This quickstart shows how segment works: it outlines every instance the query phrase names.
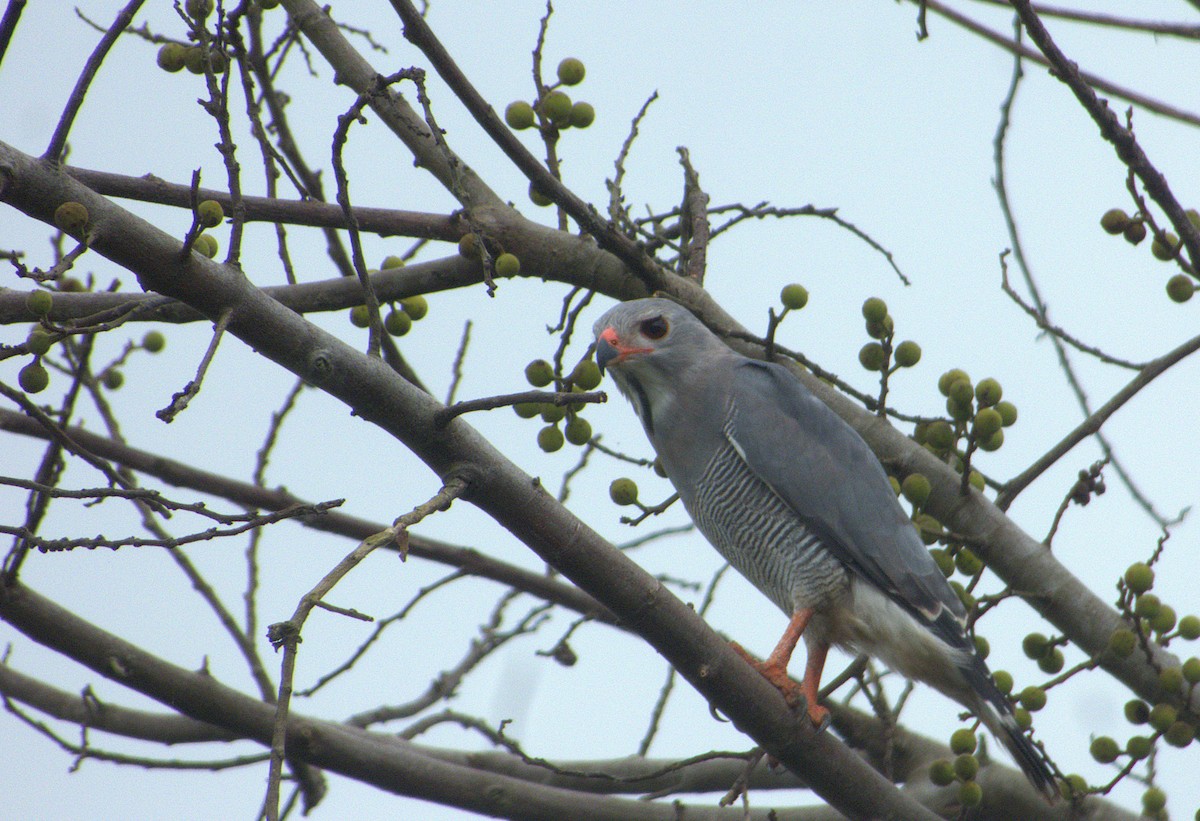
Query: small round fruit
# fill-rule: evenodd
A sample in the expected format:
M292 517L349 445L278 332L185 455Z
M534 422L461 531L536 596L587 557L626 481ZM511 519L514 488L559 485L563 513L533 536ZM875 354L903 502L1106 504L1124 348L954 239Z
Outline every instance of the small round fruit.
M1059 673L1063 668L1065 664L1065 658L1063 652L1057 647L1039 658L1037 662L1039 669L1046 674L1053 675Z
M968 548L962 547L955 555L955 566L961 573L967 576L975 576L983 570L983 564L976 554Z
M471 260L477 260L480 258L481 246L478 235L469 232L460 237L458 244L458 252L461 257Z
M960 728L953 733L950 739L950 749L957 755L974 753L977 748L977 739L975 733L971 730L967 728Z
M885 366L886 358L886 354L883 348L879 343L872 342L866 344L860 349L859 356L860 365L869 371L881 371Z
M415 295L401 300L401 305L404 311L414 322L422 319L428 314L428 303L426 298L421 295Z
M1187 721L1175 721L1165 732L1163 736L1167 743L1174 747L1183 748L1188 746L1194 740L1196 731Z
M553 199L548 196L532 183L531 183L528 190L528 195L531 201L536 205L540 207L545 207L553 204Z
M566 440L573 445L580 446L587 444L592 439L592 429L590 424L587 420L580 416L576 415L568 421L564 431Z
M958 791L958 799L960 804L964 807L975 807L982 803L983 791L981 785L971 780L960 784Z
M39 326L35 326L28 335L25 343L28 352L37 356L41 356L47 353L53 344L53 335L49 332Z
M973 595L959 582L955 581L949 583L951 588L961 601L965 609L969 612L975 609L977 605L977 601Z
M516 414L521 418L526 419L530 419L538 415L541 409L541 404L537 402L524 402L517 403L513 406Z
M1018 413L1016 406L1007 400L1003 400L995 404L994 409L1000 414L1003 427L1010 427L1017 421Z
M531 361L525 368L525 375L528 382L533 386L538 388L545 387L553 381L554 377L553 368L550 363L542 359Z
M124 377L122 372L117 369L109 369L104 372L102 376L102 381L105 387L110 390L118 390L124 384Z
M220 203L214 200L204 200L198 204L196 213L200 224L204 227L209 228L215 227L221 224L224 219L224 212Z
M1178 717L1176 708L1168 704L1162 703L1154 706L1150 711L1148 717L1148 724L1154 729L1160 732L1165 732L1171 725L1175 723Z
M1021 729L1027 729L1031 727L1032 723L1032 717L1029 711L1025 707L1018 706L1013 708L1013 716L1014 720Z
M1171 667L1161 670L1158 677L1158 684L1161 692L1166 695L1173 696L1177 695L1183 686L1183 678L1182 671L1176 667Z
M495 260L495 269L496 275L505 278L515 277L519 274L521 266L519 258L513 254L509 253L501 253Z
M920 473L910 473L903 481L901 485L901 491L909 502L918 507L923 506L931 494L931 483L925 475Z
M583 129L589 127L595 120L595 108L589 103L581 101L573 103L569 120L570 127Z
M53 305L53 295L48 291L39 289L29 292L25 299L25 306L29 312L38 317L44 317L48 315L52 309Z
M165 347L166 340L163 333L157 330L153 330L146 333L143 338L142 343L143 348L150 353L160 353Z
M515 130L523 130L533 127L535 120L535 115L532 107L527 101L514 101L507 106L505 112L505 120L509 127Z
M550 424L554 424L565 418L567 411L566 406L551 402L540 404L540 413L543 420Z
M1047 696L1046 692L1043 688L1035 686L1029 686L1024 689L1018 697L1021 704L1028 710L1035 713L1045 707L1047 700Z
M1118 208L1114 208L1105 212L1100 219L1100 223L1103 229L1108 233L1112 235L1116 235L1122 233L1130 223L1130 219L1124 210Z
M159 49L156 59L158 66L169 73L176 73L182 70L185 64L184 59L187 47L179 43L167 43Z
M987 439L979 442L980 449L989 452L997 451L1003 444L1004 440L1004 435L1003 430L998 430Z
M948 578L954 573L954 561L947 550L940 548L932 548L929 553L934 560L942 574Z
M1087 794L1088 790L1088 786L1086 781L1080 774L1068 774L1059 786L1059 791L1063 798L1069 799L1075 796L1083 796Z
M1178 629L1180 636L1187 640L1194 640L1200 637L1200 617L1193 615L1187 615L1179 620Z
M186 0L185 7L187 14L195 20L204 20L212 13L214 6L213 0Z
M973 411L973 407L970 401L962 402L952 397L946 400L946 411L950 418L957 422L964 422L970 419Z
M572 101L568 95L560 91L551 91L543 98L540 104L542 114L553 123L560 126L569 123L571 117Z
M89 220L89 214L87 208L79 202L68 201L60 204L56 209L54 215L55 225L64 232L77 237L82 234Z
M1001 430L1003 423L1002 415L992 407L984 407L975 416L973 422L973 431L977 439L984 440L989 439L992 435Z
M384 270L401 268L405 266L405 262L403 258L397 255L389 255L384 258L380 265L380 269Z
M552 424L541 429L538 434L537 439L538 446L546 453L552 453L561 449L564 443L564 436L557 426Z
M205 48L198 46L191 46L186 48L184 56L185 66L190 73L198 75L204 73L207 62L207 53Z
M938 381L938 390L943 396L950 397L951 386L958 381L964 381L971 385L970 376L964 371L960 369L951 369L942 374Z
M573 86L577 85L582 82L585 76L586 70L582 61L576 58L570 57L564 59L558 64L557 71L557 75L559 79L564 85Z
M1161 602L1158 596L1151 593L1147 593L1138 597L1134 606L1134 611L1136 615L1146 619L1151 619L1156 615L1161 607Z
M588 359L581 361L576 365L571 374L572 383L586 391L592 390L599 386L602 378L598 365L592 360Z
M1127 588L1132 592L1139 595L1149 591L1154 586L1155 574L1153 570L1147 563L1137 562L1128 567L1124 574L1124 580Z
M1049 646L1049 641L1045 635L1035 632L1025 636L1022 642L1022 648L1023 652L1027 658L1035 660L1039 658L1046 653Z
M896 363L902 367L914 367L920 360L922 351L918 344L911 340L907 340L900 343L895 349L894 356Z
M999 382L993 378L985 378L978 383L975 388L975 397L977 402L980 407L991 407L1001 400L1002 396L1002 388Z
M1113 632L1110 636L1108 644L1108 651L1118 658L1126 658L1133 654L1136 647L1136 636L1134 632L1126 628L1119 628Z
M1191 278L1185 274L1176 274L1167 281L1166 287L1166 291L1170 299L1177 303L1183 303L1189 301L1192 297L1196 289Z
M219 244L215 238L209 234L200 234L193 242L193 249L197 252L206 257L211 259L215 257L219 249Z
M1146 736L1138 735L1128 739L1126 745L1126 753L1132 758L1136 760L1140 760L1148 757L1154 749L1154 743L1152 739Z
M894 323L890 315L885 317L882 322L876 322L866 321L865 326L868 335L874 339L883 339L892 334L894 327Z
M1147 230L1145 224L1140 220L1133 220L1126 227L1123 232L1124 237L1131 245L1137 245L1144 240L1147 234Z
M970 781L978 774L979 766L979 761L973 754L964 754L958 755L954 761L954 768L957 775L964 781Z
M48 386L49 375L45 367L37 360L22 367L18 374L18 383L25 393L39 393Z
M955 781L956 777L953 765L948 759L937 759L930 765L929 774L930 781L937 786L943 787L949 785Z
M1150 787L1142 794L1142 803L1144 811L1148 814L1153 814L1161 811L1165 808L1167 798L1164 791L1156 787Z
M878 297L871 297L864 301L861 311L863 317L867 322L880 323L884 322L888 314L886 302Z
M411 330L412 324L412 318L405 312L401 310L393 310L388 313L384 320L384 327L388 334L398 337L404 336Z
M785 309L790 310L799 310L804 308L808 302L809 294L806 288L800 284L792 283L783 287L780 293L780 300Z
M997 670L993 672L993 678L997 688L1002 694L1007 695L1012 691L1014 681L1011 673L1005 670Z
M1146 702L1140 699L1132 699L1124 704L1124 713L1126 718L1131 724L1138 725L1142 725L1148 723L1150 712L1150 707Z
M1176 623L1176 615L1174 610L1171 606L1164 604L1160 608L1158 613L1150 619L1150 627L1155 633L1164 634L1173 629Z
M954 432L949 423L943 420L936 420L930 424L927 430L927 442L935 451L945 451L953 447L955 439Z
M209 65L214 73L219 75L224 73L228 67L229 63L228 58L224 52L218 50L214 50L208 54Z
M365 305L358 305L351 308L350 313L350 321L355 327L362 328L367 328L370 324L370 309Z
M990 653L990 645L985 637L977 635L973 637L973 642L979 657L986 660Z
M965 380L956 380L950 385L947 398L961 404L970 405L974 398L974 391L969 381Z
M609 494L611 499L615 504L623 506L633 505L637 502L638 494L638 488L634 480L627 478L619 478L610 483Z
M1157 237L1152 241L1151 252L1153 256L1162 261L1168 261L1174 258L1179 246L1179 238L1173 232L1165 232L1162 241Z
M656 458L652 464L652 468L655 474L662 478L667 478L666 470L659 458Z
M978 470L972 470L968 478L968 481L971 487L980 492L984 491L986 485L986 481L983 475Z

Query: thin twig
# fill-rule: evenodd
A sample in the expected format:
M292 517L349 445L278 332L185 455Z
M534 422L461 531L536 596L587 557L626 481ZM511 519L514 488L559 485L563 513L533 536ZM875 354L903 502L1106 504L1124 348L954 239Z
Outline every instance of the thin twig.
M70 130L79 111L82 106L91 83L112 46L121 33L126 29L145 0L131 0L119 13L88 58L67 102L42 159L56 164L61 161Z
M349 572L378 547L384 544L407 539L407 529L431 514L445 509L469 487L468 481L460 476L454 476L447 480L439 492L404 516L399 517L391 527L364 540L300 600L292 617L288 621L274 624L268 629L268 638L277 649L282 647L284 651L272 739L267 793L264 802L264 811L268 821L279 821L279 802L283 763L285 758L286 731L294 678L296 658L301 629L311 611Z
M172 422L176 416L186 408L192 399L198 394L207 370L210 365L225 331L232 317L232 310L228 309L222 313L214 327L214 331L208 347L198 367L195 378L186 385L183 390L176 392L168 406L155 412L158 418L167 423Z

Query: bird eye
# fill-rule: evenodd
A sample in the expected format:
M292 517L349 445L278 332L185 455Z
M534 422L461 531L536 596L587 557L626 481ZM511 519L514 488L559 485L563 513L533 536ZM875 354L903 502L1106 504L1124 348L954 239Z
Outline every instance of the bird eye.
M668 323L663 316L657 316L652 318L642 321L639 326L640 333L649 339L654 340L662 339L667 333L669 329Z

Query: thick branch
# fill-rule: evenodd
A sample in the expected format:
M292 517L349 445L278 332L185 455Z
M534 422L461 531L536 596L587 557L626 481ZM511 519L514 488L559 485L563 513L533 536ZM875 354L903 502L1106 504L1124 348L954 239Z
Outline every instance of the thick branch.
M395 794L410 796L495 817L542 821L560 821L565 818L593 821L673 821L678 818L676 806L597 796L581 797L570 792L447 763L425 755L410 744L392 736L368 732L292 714L288 720L287 755ZM94 626L24 586L0 587L0 617L34 640L77 661L101 675L159 701L196 720L218 726L239 737L269 745L275 707L223 686L210 673L189 671L154 656ZM743 818L741 809L687 807L688 819L732 821ZM753 817L766 821L765 811Z
M125 468L156 477L173 485L220 497L252 509L277 510L306 503L284 490L272 489L215 474L117 442L80 428L67 428L68 433L84 448ZM480 551L409 533L409 555L459 568L469 574L497 581L606 623L617 624L618 618L594 599L577 588L554 579L492 558ZM309 528L360 541L388 526L331 510L320 516L302 517L298 521ZM32 418L0 408L0 430L47 439L50 433Z
M55 204L70 199L83 203L94 219L92 250L136 273L144 287L184 301L211 318L230 312L229 331L261 354L352 407L357 415L401 440L443 479L469 463L480 478L467 497L553 566L608 607L657 650L717 708L791 770L805 775L817 793L843 812L854 817L903 816L916 819L933 817L828 734L816 734L810 723L790 713L779 692L749 666L687 606L548 495L539 484L502 456L489 442L460 418L439 429L434 423L441 404L401 379L383 363L365 356L265 295L239 272L197 255L180 260L180 242L101 198L76 181L0 143L1 198L35 218L50 222Z
M402 236L456 242L468 229L459 216L355 206L354 213L360 230L382 236ZM189 185L172 183L152 175L138 177L67 166L67 172L101 195L190 209L192 193ZM246 222L265 222L342 229L349 226L341 206L312 199L291 200L269 197L242 196ZM222 190L201 188L197 192L197 199L219 201L227 212L233 207L230 195Z

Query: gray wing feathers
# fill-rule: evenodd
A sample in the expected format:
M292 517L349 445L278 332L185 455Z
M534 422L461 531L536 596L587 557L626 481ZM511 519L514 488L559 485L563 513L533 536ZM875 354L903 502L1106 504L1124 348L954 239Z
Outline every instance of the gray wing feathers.
M860 436L786 370L777 365L747 360L734 369L732 390L733 400L727 435L752 472L767 485L814 531L847 567L877 587L951 646L968 646L964 631L965 611L934 562L892 492L882 467Z

